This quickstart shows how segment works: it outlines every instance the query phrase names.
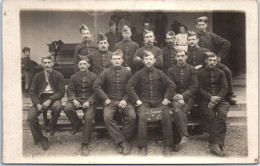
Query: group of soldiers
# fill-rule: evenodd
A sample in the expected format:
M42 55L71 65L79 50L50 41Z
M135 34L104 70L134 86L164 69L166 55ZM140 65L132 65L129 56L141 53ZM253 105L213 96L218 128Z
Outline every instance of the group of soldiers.
M138 131L137 142L140 155L147 156L147 119L146 110L150 108L160 108L162 112L162 135L164 144L163 155L169 156L172 150L177 151L189 141L186 115L193 107L195 102L198 103L204 125L209 135L209 149L218 156L224 156L224 144L226 133L226 119L229 108L229 103L236 104L232 97L233 93L231 75L231 71L220 60L227 55L230 43L216 34L206 31L208 18L204 16L197 19L195 24L198 32L187 32L188 51L179 48L176 44L175 32L169 31L166 35L167 46L162 49L153 45L155 39L153 31L147 31L143 34L144 46L140 47L137 43L131 40L131 29L125 25L122 30L122 40L116 43L115 40L120 36L109 33L105 35L99 34L97 48L95 43L91 41L91 33L87 26L83 24L79 29L83 41L76 46L74 56L74 67L75 73L70 77L67 92L68 100L63 110L72 123L72 134L76 134L83 125L82 143L80 149L81 155L88 156L90 152L89 145L91 141L92 125L96 106L104 105L103 114L104 120L108 133L115 144L118 152L127 155L131 149L130 141L133 135L138 115ZM44 151L49 148L48 138L41 133L38 117L44 111L51 110L52 117L50 123L50 136L54 135L56 131L56 126L62 107L61 99L65 93L65 87L63 75L53 69L53 56L44 56L42 60L43 71L36 74L34 78L29 92L33 105L29 111L27 121L30 127L35 142L40 142ZM114 118L119 108L125 121L121 130ZM80 109L84 112L83 124L76 111ZM169 107L173 107L174 122L170 119ZM177 131L173 135L172 122L176 125ZM217 46L222 49L218 52L214 52ZM116 30L115 25L110 25L112 29ZM113 45L112 52L107 49Z

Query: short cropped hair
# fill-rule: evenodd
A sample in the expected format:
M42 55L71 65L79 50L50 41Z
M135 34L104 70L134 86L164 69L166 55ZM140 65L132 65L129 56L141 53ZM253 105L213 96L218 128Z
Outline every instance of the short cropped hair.
M215 53L211 52L205 52L206 56L205 59L211 58L214 57L218 57Z
M47 59L52 61L53 63L54 61L54 60L52 56L53 55L49 55L42 57L42 63L44 59Z

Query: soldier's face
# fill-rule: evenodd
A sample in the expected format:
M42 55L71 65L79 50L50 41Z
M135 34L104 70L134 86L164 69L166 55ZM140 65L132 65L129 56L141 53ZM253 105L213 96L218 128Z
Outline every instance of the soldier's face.
M156 61L156 60L153 55L148 56L144 57L143 62L144 63L146 67L152 67Z
M199 38L198 40L196 36L190 36L186 39L188 40L188 45L192 47L197 46L199 41Z
M205 60L206 65L210 68L215 68L217 64L217 58L215 55L214 57L210 57Z
M81 34L81 38L82 37L84 41L89 41L91 38L91 34L89 30L83 30Z
M130 39L132 34L130 33L132 32L127 31L122 33L123 39Z
M116 24L112 24L114 25L110 26L110 30L113 32L115 32L117 27L116 28Z
M121 66L123 62L123 60L121 56L119 55L113 55L111 61L111 62L113 65L114 66Z
M107 40L102 40L104 41L100 41L98 44L98 47L100 51L107 51L109 46L109 42L108 44Z
M45 71L49 72L52 68L54 64L52 60L48 59L43 59L42 61L42 65Z
M181 51L180 53L179 51L175 57L175 59L179 65L182 65L186 63L187 57L187 56L184 51Z
M30 51L25 51L24 54L27 58L28 57L30 56Z
M151 31L151 33L147 33L144 37L144 43L147 44L153 44L153 43L155 39L154 35Z
M165 39L167 43L168 46L172 46L176 44L176 38L173 36L166 35L166 39Z
M198 32L202 33L206 31L207 25L208 24L203 21L199 21L201 22L197 22L196 25L195 25L198 31Z
M90 65L86 60L81 60L80 62L79 60L78 66L79 70L83 72L88 70L88 69Z

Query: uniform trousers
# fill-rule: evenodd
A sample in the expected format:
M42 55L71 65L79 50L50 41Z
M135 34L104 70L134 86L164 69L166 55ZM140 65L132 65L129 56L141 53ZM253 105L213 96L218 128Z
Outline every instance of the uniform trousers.
M232 95L234 93L233 89L232 80L232 73L230 69L225 65L220 62L218 62L217 67L222 70L225 74L228 86L228 95Z
M33 105L30 109L28 113L27 122L30 128L35 142L38 142L43 136L39 123L39 121L38 117L41 113L41 112L37 110L36 106ZM52 102L48 108L43 110L44 111L50 110L52 111L51 113L52 117L50 123L50 129L55 129L56 127L57 122L61 112L62 106L61 100L57 100L53 102ZM49 98L52 94L42 94L40 100L40 104L41 104L48 100Z
M184 105L181 105L179 101L175 101L175 100L172 102L173 110L174 123L175 123L177 130L178 133L180 137L185 136L189 136L188 132L187 121L187 113L193 108L194 104L194 98L190 97L192 98L190 98L186 100Z
M136 111L139 118L138 123L138 138L137 142L139 147L146 147L147 145L147 117L146 112L147 108L152 108L161 107L162 109L162 122L161 120L162 126L162 132L164 144L166 146L172 146L173 144L173 140L172 123L170 118L169 107L164 105L160 102L156 103L143 101L142 105L138 106Z
M209 109L208 106L209 101L207 100L202 99L199 103L199 106L202 113L202 119L205 126L209 134L209 143L214 144L218 144L222 146L224 146L225 139L226 133L227 128L226 123L227 114L229 110L229 106L228 102L224 101L222 101L218 104L212 109Z
M82 143L89 144L90 144L91 137L92 133L92 128L93 120L95 116L95 112L96 108L95 104L90 105L89 107L85 109L81 107L76 109L73 103L68 101L67 101L64 111L66 115L70 120L72 125L72 128L76 130L83 125ZM83 120L84 122L84 126L80 118L78 117L77 110L83 110L84 114ZM83 103L84 102L80 102L82 106Z
M135 127L136 120L136 116L134 108L132 104L128 102L125 108L119 108L119 103L121 102L119 101L110 101L112 102L104 107L103 113L104 121L109 134L111 138L115 144L119 144L121 142L126 139L129 139L132 135L134 131ZM122 115L125 121L123 125L122 132L117 124L117 123L114 119L114 117L118 109L120 109L122 113Z

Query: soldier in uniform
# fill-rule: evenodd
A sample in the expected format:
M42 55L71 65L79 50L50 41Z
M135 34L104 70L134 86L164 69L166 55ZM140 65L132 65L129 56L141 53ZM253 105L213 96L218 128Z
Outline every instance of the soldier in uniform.
M206 48L213 52L217 54L217 55L218 57L218 65L217 63L218 68L219 68L224 71L228 85L228 93L226 99L230 104L235 105L237 101L232 98L234 95L232 83L232 74L229 68L223 64L221 62L221 58L225 58L227 56L230 46L230 42L223 38L219 36L214 33L208 32L206 31L207 25L207 19L209 19L205 16L203 16L196 19L196 27L198 30L198 36L199 40L198 44L201 48L202 47ZM217 51L218 46L220 49L221 50L217 53L218 49Z
M135 54L134 55L133 63L134 67L136 70L137 71L143 68L144 66L143 62L144 54L144 50L152 52L153 56L154 54L155 62L154 67L161 70L163 66L163 59L162 50L158 47L153 44L155 39L154 34L152 31L145 31L144 36L144 46L136 50Z
M93 85L97 77L97 75L88 70L89 66L90 66L88 57L84 56L82 56L80 61L78 65L79 71L71 76L70 78L68 87L67 92L68 100L64 109L64 111L66 115L70 120L72 125L72 134L76 134L82 125L83 126L82 143L80 150L81 151L81 155L86 156L90 155L89 154L90 150L88 146L90 143L92 131L92 127L93 119L95 115L95 106L96 96L92 88ZM81 120L78 116L76 112L76 110L80 110L79 109L83 110L84 114L84 127Z
M90 71L91 71L97 75L98 75L105 69L110 67L111 65L111 61L110 63L112 52L108 50L109 45L108 40L106 36L102 34L99 34L98 37L98 50L95 51L88 55L89 60L90 64Z
M202 113L202 118L205 125L209 134L209 149L215 154L220 156L224 156L224 144L226 133L227 128L226 127L226 122L227 114L229 110L229 104L225 101L225 97L228 92L228 87L225 75L223 71L216 67L218 62L217 61L217 55L211 52L208 52L205 61L206 65L202 69L198 71L199 89L200 100L199 101L199 106Z
M85 56L94 51L97 50L96 45L92 40L91 42L91 35L90 31L86 25L84 24L83 23L80 27L79 31L80 31L83 41L80 43L75 47L74 56L74 72L77 72L79 70L78 67L78 63L80 60L80 56Z
M186 115L193 107L197 90L198 90L198 79L197 70L186 62L188 56L184 50L178 52L175 58L177 62L178 63L169 69L167 74L176 85L176 93L175 91L173 95L174 95L172 103L173 109L174 122L175 122L177 130L177 135L179 137L174 139L175 144L174 148L179 149L179 148L175 146L184 145L185 145L188 140L189 142L188 136L187 119ZM179 143L178 138L182 139L180 143Z
M108 50L111 51L115 50L114 49L115 44L121 41L122 39L122 37L121 32L120 34L117 30L117 27L116 22L115 22L111 20L109 23L110 28L110 32L106 33L105 35L108 39L109 46Z
M138 140L137 142L140 149L139 154L142 155L147 155L147 117L146 112L147 108L151 108L160 107L162 108L162 129L164 145L163 154L166 155L170 155L170 148L173 144L173 140L172 125L168 108L168 105L173 96L175 89L175 85L169 77L160 70L156 69L154 65L156 61L154 54L150 51L144 50L143 61L145 67L135 73L129 81L126 88L128 95L132 102L136 104L137 108L136 112L139 118L138 125Z
M30 109L28 113L27 121L32 133L34 141L37 143L39 142L42 146L43 150L47 150L49 147L48 139L42 134L40 126L38 117L41 113L46 111L50 109L52 112L52 117L50 123L50 135L52 136L55 134L57 121L60 115L61 109L62 109L61 100L65 93L65 87L63 75L57 71L52 69L54 62L51 56L46 56L42 58L42 65L44 69L43 71L36 74L34 78L29 92L33 105Z
M123 54L120 50L116 50L112 55L111 64L112 62L113 66L106 70L102 72L96 80L93 86L95 93L104 101L105 107L103 111L104 120L109 134L115 144L122 148L122 152L125 156L131 151L131 147L128 141L132 135L135 127L136 117L135 111L133 106L130 102L125 90L127 83L132 75L131 72L122 66L123 60ZM124 117L125 121L123 125L122 132L120 129L115 120L113 119L118 110L120 109ZM101 88L105 85L105 88Z
M122 32L123 40L116 44L115 45L114 50L121 49L123 53L123 61L124 59L122 66L126 67L128 70L133 71L133 60L134 54L139 47L139 45L135 42L131 40L132 32L131 34L131 29L127 26L125 25L122 30Z
M25 92L28 93L28 91L31 85L33 68L32 62L30 58L30 48L26 47L25 46L22 50L23 54L23 57L21 58L22 74L24 76L25 82Z
M178 51L177 50L176 48L175 50L176 44L176 40L175 33L173 31L169 31L168 33L167 31L165 42L166 40L167 46L162 49L163 57L163 70L166 74L168 70L168 69L173 66L177 63L175 59L175 57Z

